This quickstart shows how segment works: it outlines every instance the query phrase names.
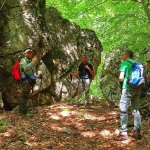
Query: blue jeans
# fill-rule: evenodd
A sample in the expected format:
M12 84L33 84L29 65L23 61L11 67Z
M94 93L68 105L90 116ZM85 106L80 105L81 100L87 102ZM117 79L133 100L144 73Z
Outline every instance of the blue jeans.
M121 135L126 134L127 134L127 130L128 116L128 107L131 105L133 111L132 113L134 116L134 130L140 130L141 126L141 119L139 109L140 109L140 105L139 101L140 93L141 90L139 89L127 88L129 89L124 89L123 88L121 97L120 102L120 125L121 123L120 133Z

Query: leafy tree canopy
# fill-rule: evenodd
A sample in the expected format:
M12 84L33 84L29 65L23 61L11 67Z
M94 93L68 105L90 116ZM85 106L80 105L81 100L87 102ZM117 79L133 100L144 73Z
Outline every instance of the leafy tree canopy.
M142 1L134 0L80 0L46 0L46 7L52 6L58 9L61 13L63 17L69 20L78 24L83 28L87 28L91 29L95 31L99 39L102 43L105 53L113 49L117 49L121 48L126 49L128 48L141 53L147 50L150 45L149 41L150 37L150 25L149 14L150 12L148 0L140 0Z
M61 11L62 16L70 21L80 25L81 28L86 28L94 30L102 44L104 49L102 57L102 62L99 67L97 74L100 75L102 66L104 62L105 58L104 56L112 50L123 49L130 49L136 52L136 56L138 56L138 60L145 62L145 60L150 58L147 53L149 51L150 43L150 5L149 0L46 0L46 6L49 7L51 6L56 8L60 13ZM99 88L97 88L99 84L99 78L97 75L92 83L91 87L91 95L96 95L93 93L99 93L98 96L102 96Z

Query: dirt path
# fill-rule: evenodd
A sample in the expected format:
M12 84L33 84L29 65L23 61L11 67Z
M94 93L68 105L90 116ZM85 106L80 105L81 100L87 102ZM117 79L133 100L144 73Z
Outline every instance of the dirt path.
M0 121L4 120L4 122L9 120L7 128L0 131L0 149L3 150L51 150L49 149L58 150L150 150L150 124L150 119L146 121L143 120L142 139L137 141L131 138L125 142L117 142L113 140L113 136L118 133L118 120L119 112L118 108L114 108L102 107L101 105L93 106L92 105L85 108L82 106L78 107L75 105L70 105L62 102L60 103L56 103L53 105L34 108L32 112L35 116L29 119L14 112L0 113ZM129 131L133 128L129 127Z

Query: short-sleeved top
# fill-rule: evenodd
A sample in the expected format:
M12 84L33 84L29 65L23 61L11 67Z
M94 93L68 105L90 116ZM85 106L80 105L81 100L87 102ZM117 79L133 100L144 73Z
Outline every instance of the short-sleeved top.
M130 86L127 82L131 74L132 68L132 63L134 63L134 60L130 59L123 61L121 64L120 68L120 72L125 72L125 74L123 82L122 88L129 88L129 86ZM129 61L131 62L128 62Z
M33 74L33 69L34 63L31 61L33 60L31 60L26 57L25 57L21 59L20 63L20 67L22 70L23 68L26 74ZM24 72L21 71L21 74L24 74Z
M89 63L87 62L86 64L82 63L78 66L78 71L81 73L79 75L80 79L90 79L91 77L91 75L88 69L85 68L86 65L88 65L91 70L93 70L93 66Z

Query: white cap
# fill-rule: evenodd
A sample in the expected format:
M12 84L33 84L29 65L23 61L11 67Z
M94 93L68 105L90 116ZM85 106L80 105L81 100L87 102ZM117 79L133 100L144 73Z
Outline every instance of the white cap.
M25 50L24 53L26 53L30 51L32 52L33 51L29 48Z

